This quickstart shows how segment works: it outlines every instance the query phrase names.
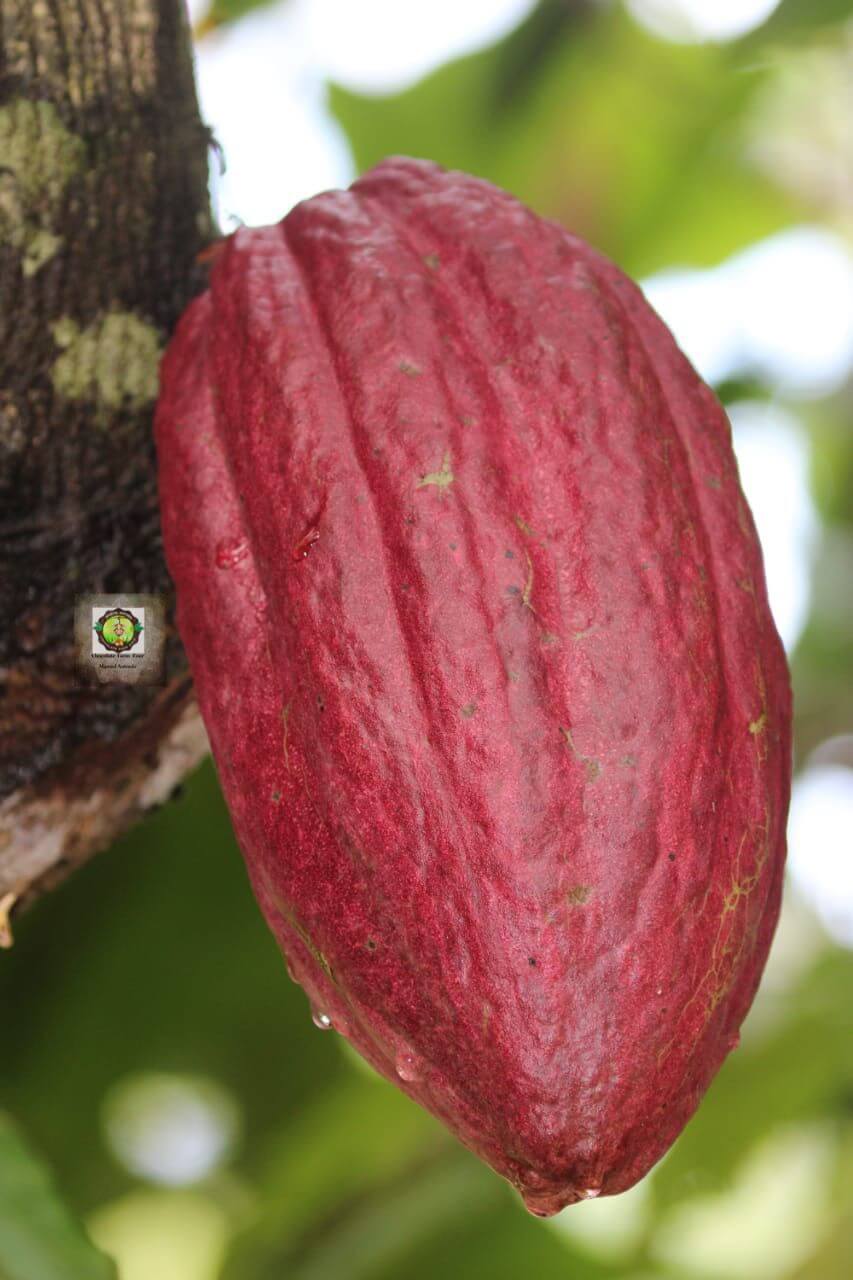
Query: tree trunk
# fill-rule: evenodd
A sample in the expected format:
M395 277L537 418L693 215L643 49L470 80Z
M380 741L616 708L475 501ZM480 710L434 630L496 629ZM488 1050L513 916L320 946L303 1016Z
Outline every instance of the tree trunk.
M185 304L205 283L198 253L213 237L207 198L208 134L200 121L194 90L189 34L182 0L0 0L0 650L0 939L7 930L9 908L50 885L168 795L207 749L182 649L170 621L167 625L164 685L85 684L75 665L74 605L80 594L156 593L171 619L171 589L162 554L151 426L159 353Z

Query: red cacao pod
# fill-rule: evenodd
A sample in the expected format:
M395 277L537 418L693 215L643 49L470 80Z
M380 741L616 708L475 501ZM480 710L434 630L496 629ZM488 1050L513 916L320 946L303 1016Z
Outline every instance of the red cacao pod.
M237 231L213 261L210 288L190 306L166 355L156 424L166 554L178 589L178 617L222 784L257 897L296 977L325 1021L518 1188L532 1212L549 1215L572 1201L629 1188L671 1145L733 1044L756 989L778 914L790 772L790 695L784 656L768 609L759 544L739 485L726 417L635 286L594 250L485 182L411 159L387 160L345 191L323 194L298 206L276 227Z

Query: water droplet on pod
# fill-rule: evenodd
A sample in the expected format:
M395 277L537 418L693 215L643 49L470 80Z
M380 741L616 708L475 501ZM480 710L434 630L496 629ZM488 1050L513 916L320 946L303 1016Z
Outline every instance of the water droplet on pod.
M405 1082L415 1082L420 1079L422 1071L422 1065L417 1056L410 1052L405 1051L398 1054L395 1063L397 1074Z
M317 1028L324 1031L332 1029L332 1021L328 1013L316 1011L312 1011L312 1021Z
M601 1193L601 1187L592 1186L581 1190L579 1193L582 1199L589 1200L596 1199Z
M249 543L243 538L222 539L217 545L215 555L216 566L220 569L225 570L234 568L249 555Z

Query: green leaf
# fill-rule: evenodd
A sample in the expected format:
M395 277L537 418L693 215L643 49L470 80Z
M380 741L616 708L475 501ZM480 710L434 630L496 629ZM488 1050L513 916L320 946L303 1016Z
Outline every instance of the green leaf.
M9 1118L0 1112L0 1280L116 1280L116 1271L110 1260L97 1251L58 1197L48 1172L30 1150Z
M201 31L206 32L220 25L234 21L245 16L255 9L271 6L277 0L213 0L210 9L200 24Z
M853 15L853 0L781 0L781 2L765 23L750 38L755 40L799 38L811 30L843 23Z
M462 1152L454 1150L436 1166L425 1172L416 1169L414 1177L403 1180L401 1185L390 1185L374 1200L356 1205L356 1210L327 1228L320 1236L310 1242L302 1257L285 1273L293 1280L328 1280L332 1277L346 1276L348 1280L368 1280L389 1266L393 1276L408 1275L408 1269L399 1263L413 1248L417 1250L432 1239L444 1223L464 1220L501 1195L501 1188L493 1178ZM272 1270L264 1274L264 1280L276 1280L282 1271Z
M329 102L333 113L346 131L359 171L363 172L388 155L403 154L432 159L446 166L485 175L483 161L491 151L482 110L491 83L492 61L490 54L475 54L447 64L412 88L396 95L384 97L362 95L335 84L329 86Z
M277 1276L287 1260L287 1273L304 1240L315 1236L326 1218L339 1215L352 1200L364 1201L410 1177L411 1171L442 1157L453 1144L432 1118L381 1078L370 1078L357 1067L351 1067L348 1075L272 1135L257 1178L263 1189L263 1213L236 1242L223 1280L252 1280L256 1277Z
M386 155L402 153L425 157L490 179L599 247L635 275L676 263L707 266L791 222L800 212L794 201L751 165L744 138L744 122L773 64L746 60L740 49L710 44L692 47L654 40L614 7L589 13L557 31L547 48L532 44L527 26L494 47L446 65L410 89L387 98L365 97L332 85L330 106L349 136L359 169L368 168Z

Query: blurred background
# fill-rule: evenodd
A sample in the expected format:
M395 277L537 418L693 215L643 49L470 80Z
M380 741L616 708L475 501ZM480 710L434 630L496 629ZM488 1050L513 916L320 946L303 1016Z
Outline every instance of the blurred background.
M67 1206L128 1280L410 1280L441 1275L489 1280L843 1280L853 1274L853 79L853 0L431 0L423 6L392 0L193 0L198 82L203 112L223 150L210 181L222 228L278 220L298 199L343 184L390 152L425 156L491 179L592 242L636 278L730 412L742 477L764 545L772 606L792 664L796 710L796 763L787 900L766 977L741 1039L686 1133L651 1175L625 1196L576 1206L544 1224L528 1217L510 1189L354 1056L337 1036L317 1029L253 903L211 765L204 765L176 800L22 919L14 951L0 957L0 1102L17 1126L0 1123L0 1151L12 1151L46 1220L67 1237L71 1269L24 1272L48 1280L106 1275L45 1182L48 1168Z

